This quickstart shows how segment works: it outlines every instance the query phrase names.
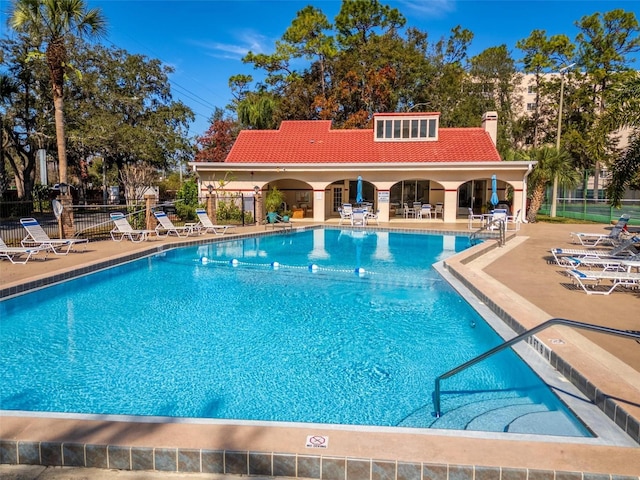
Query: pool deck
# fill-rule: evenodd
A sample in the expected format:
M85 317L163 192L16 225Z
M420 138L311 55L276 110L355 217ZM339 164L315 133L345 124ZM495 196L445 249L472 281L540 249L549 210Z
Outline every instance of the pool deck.
M640 478L640 445L616 446L557 440L526 435L496 436L473 433L463 435L453 432L279 424L163 423L7 416L0 417L0 461L5 464L11 442L19 441L30 447L36 442L101 445L190 450L200 449L227 452L225 473L279 475L275 470L251 470L251 462L261 454L247 457L249 468L233 466L232 461L244 462L243 452L267 452L271 462L282 461L275 453L303 458L321 456L323 464L321 474L312 468L304 475L298 459L296 476L319 478L325 480L363 478L358 469L371 469L371 479L457 478L482 479L496 478L497 470L503 479L580 479L582 473L593 474L592 478L608 478L612 475ZM610 295L588 295L573 285L561 268L549 262L551 247L571 247L569 233L573 231L602 233L606 231L602 225L561 225L538 223L524 225L504 247L496 248L493 239L446 260L447 268L477 292L492 309L528 328L557 317L624 330L640 330L640 292L616 290ZM537 334L537 338L563 369L572 366L567 373L601 394L600 398L617 424L622 425L637 443L640 439L640 344L633 340L561 326L554 326ZM0 288L4 289L66 273L95 264L157 248L176 242L176 238L138 243L105 241L90 243L86 252L59 256L50 255L45 261L33 260L25 265L13 265L6 261L0 262ZM381 227L469 232L466 221L454 224L444 224L438 221L392 222ZM306 443L308 435L324 436L330 440L327 449L307 448ZM244 227L222 236L207 235L197 238L225 238L256 231L264 231L264 227ZM381 474L389 463L395 464L392 477ZM10 466L1 466L0 475L9 472Z

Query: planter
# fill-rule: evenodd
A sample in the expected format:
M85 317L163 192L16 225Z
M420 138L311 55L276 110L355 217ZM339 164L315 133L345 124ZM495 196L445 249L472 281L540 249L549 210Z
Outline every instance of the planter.
M267 215L267 219L268 223L276 223L278 214L276 213L278 212L268 212Z

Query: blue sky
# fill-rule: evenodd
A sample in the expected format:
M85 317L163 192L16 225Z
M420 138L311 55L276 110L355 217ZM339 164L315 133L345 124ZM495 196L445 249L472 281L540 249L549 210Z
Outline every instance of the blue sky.
M193 135L201 135L210 126L208 121L215 107L225 107L232 99L228 86L229 76L242 73L260 76L259 72L241 62L241 58L250 50L256 53L272 53L275 44L299 11L307 5L312 5L322 10L332 23L342 4L339 0L123 0L87 0L89 7L100 7L108 21L108 42L127 51L159 59L176 70L171 79L173 96L192 108L196 114L196 120L189 131ZM428 32L431 42L447 35L458 24L475 34L469 54L473 56L490 47L505 44L515 59L521 54L515 47L516 42L527 37L533 29L545 30L548 36L565 32L573 41L577 32L574 23L584 16L619 8L633 12L640 21L640 0L563 0L381 0L386 4L400 10L407 20L407 25ZM8 0L1 0L3 15L9 4Z

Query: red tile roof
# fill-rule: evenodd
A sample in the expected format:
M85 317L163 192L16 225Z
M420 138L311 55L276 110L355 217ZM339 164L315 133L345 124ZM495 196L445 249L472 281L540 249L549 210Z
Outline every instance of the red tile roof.
M439 128L438 141L417 141L375 142L373 129L343 130L331 129L331 121L319 120L315 121L283 121L278 130L243 130L239 135L231 151L225 161L233 163L277 163L281 164L302 163L368 163L500 161L499 155L488 133L483 128Z

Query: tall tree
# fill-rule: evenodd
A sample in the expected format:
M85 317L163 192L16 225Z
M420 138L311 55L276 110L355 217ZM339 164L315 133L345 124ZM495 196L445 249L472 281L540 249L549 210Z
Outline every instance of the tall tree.
M49 70L55 110L55 121L59 168L60 172L59 177L61 183L68 183L67 174L67 158L65 132L64 105L64 87L65 73L69 66L68 54L66 44L70 37L76 36L83 37L98 37L106 32L106 23L99 9L88 9L84 0L14 0L13 7L9 20L11 27L18 32L26 34L40 45L46 44L45 56Z
M640 189L640 74L635 72L628 79L612 88L606 111L603 117L608 122L611 129L625 128L629 130L630 136L630 142L624 152L611 166L611 178L607 188L607 196L613 206L619 207L627 188Z
M544 88L547 82L544 74L556 71L569 64L573 54L574 47L565 35L558 35L547 38L545 30L533 30L528 38L520 40L516 43L516 47L522 51L524 55L522 61L524 74L534 74L535 108L532 121L533 128L532 137L534 148L544 141L542 130L545 120L542 114L544 94Z
M634 13L616 9L603 14L599 13L583 17L576 25L580 31L576 38L580 61L590 81L591 104L598 107L594 121L594 128L591 133L593 149L589 152L594 164L594 197L598 198L600 170L602 164L607 165L611 156L611 131L607 131L603 122L603 114L607 106L610 86L628 76L630 56L640 50L640 27Z
M530 190L530 205L526 217L528 222L532 223L536 222L537 214L543 202L546 189L549 184L553 181L554 177L558 177L558 184L563 187L572 188L578 184L580 177L578 172L571 163L571 159L567 153L550 146L545 146L517 152L515 156L515 160L534 161L538 162L528 178L528 183Z

